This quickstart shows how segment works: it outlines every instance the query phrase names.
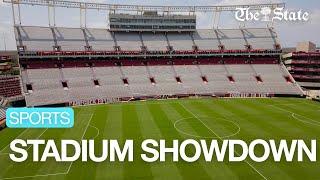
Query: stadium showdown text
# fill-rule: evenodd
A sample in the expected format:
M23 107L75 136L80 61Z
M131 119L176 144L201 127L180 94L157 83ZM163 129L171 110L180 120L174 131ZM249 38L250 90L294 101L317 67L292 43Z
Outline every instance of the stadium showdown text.
M161 140L148 139L141 142L141 148L143 150L140 155L141 159L146 162L182 161L189 162L194 162L202 158L207 162L214 162L212 161L222 162L226 161L233 162L239 162L244 161L248 158L256 162L263 162L270 159L276 162L285 161L289 162L296 161L300 162L305 161L315 162L317 158L316 153L316 140L311 140L309 146L302 140L293 140L289 141L283 140L278 141L257 139L247 143L241 140L224 140L220 142L217 140L200 140L188 139L183 141L175 140L168 142ZM101 153L97 153L96 145L94 140L82 140L81 143L75 140L60 140L58 148L54 140L39 140L41 139L29 140L15 139L10 144L11 152L9 155L10 159L15 162L23 162L27 160L32 156L32 162L45 162L51 158L58 162L71 162L79 160L83 162L91 161L96 162L103 162L107 161L112 162L116 161L121 162L127 161L134 162L134 140L126 140L123 145L119 145L118 140L102 140ZM191 153L186 150L192 148ZM258 149L260 153L254 153ZM27 150L31 147L32 152Z
M270 159L276 162L283 161L291 162L296 161L301 162L305 160L315 162L317 158L316 153L316 140L312 140L307 143L303 140L293 140L289 141L283 140L278 141L257 139L247 143L242 140L223 140L219 141L215 139L197 140L192 139L180 140L169 140L171 141L148 139L141 142L140 147L142 151L140 158L146 162L182 161L189 162L194 162L202 158L208 162L216 161L221 162L227 161L232 162L239 162L244 161L248 158L256 162L263 162ZM126 161L133 162L135 157L140 156L134 156L135 144L133 140L127 140L120 145L117 140L103 140L99 143L94 140L83 140L79 142L75 140L71 140L62 139L61 141L34 139L25 140L19 139L15 139L9 144L12 152L8 155L13 162L23 162L31 159L35 162L45 162L49 159L53 159L58 162L71 162L79 160L83 161L104 162L106 161L113 162L117 161L122 162ZM74 110L71 108L9 108L6 112L6 125L10 128L72 128L74 125ZM27 151L31 148L32 151Z

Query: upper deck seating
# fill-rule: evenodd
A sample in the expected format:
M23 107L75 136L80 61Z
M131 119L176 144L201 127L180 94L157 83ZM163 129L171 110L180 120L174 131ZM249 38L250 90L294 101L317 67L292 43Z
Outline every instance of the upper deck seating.
M15 28L15 32L17 41L17 45L20 45L19 39L21 39L22 45L24 45L25 46L27 51L52 51L54 46L55 46L54 41L53 35L51 29L48 27L35 27L29 26L19 27L19 26ZM20 38L19 35L18 35L20 32Z
M61 50L66 51L85 51L85 46L87 45L85 41L84 33L83 33L82 29L78 28L55 28L55 32L57 39L57 43L61 48Z
M185 50L193 50L193 45L194 45L192 41L191 37L189 33L167 33L167 36L170 44L173 48L175 50L180 50L178 51Z
M145 32L147 33L142 33L142 37L144 44L150 52L151 51L166 51L167 49L168 44L164 34L162 33L149 33Z
M252 47L254 49L275 49L275 45L277 42L277 36L272 30L265 28L258 28L254 29L243 29L243 31L248 42Z
M228 50L242 50L246 49L246 43L243 35L240 29L219 29L215 31L217 31L218 37L221 41L221 43L227 51Z
M86 33L88 38L88 42L90 46L91 46L93 51L113 51L115 46L113 38L111 32L110 32L106 29L94 29L90 28L92 29L86 29Z
M170 32L166 33L160 32L152 33L154 32L114 32L114 36L109 30L105 29L89 28L83 29L79 28L51 27L17 26L15 29L16 40L18 46L25 46L26 51L49 51L56 50L57 46L61 48L60 51L85 51L89 50L98 51L114 51L118 45L122 51L141 51L143 45L150 51L164 51L168 50L168 45L172 46L173 50L180 51L187 51L194 50L195 45L200 50L219 50L219 44L223 45L226 50L243 50L247 48L246 45L251 45L251 49L275 49L275 44L277 44L277 36L273 29L265 28L228 29L216 29L218 30L206 29L198 30L192 33L182 32Z
M120 46L121 50L124 51L140 51L141 49L142 44L138 33L131 32L127 33L117 32L116 31L115 36L118 46Z
M195 43L201 51L202 50L219 50L219 45L220 45L217 37L214 31L215 30L208 30L202 29L204 30L199 30L193 34L193 36Z

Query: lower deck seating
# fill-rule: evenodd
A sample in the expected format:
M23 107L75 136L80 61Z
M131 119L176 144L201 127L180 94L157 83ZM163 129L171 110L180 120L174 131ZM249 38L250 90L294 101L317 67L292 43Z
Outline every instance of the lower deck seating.
M5 120L6 116L5 111L6 110L0 107L0 130L4 128L5 128L6 125Z
M49 104L64 103L75 101L83 101L95 99L105 99L126 98L146 96L171 95L184 94L221 94L240 93L275 94L302 94L300 87L295 83L288 83L284 77L291 76L283 69L283 65L275 64L248 64L226 65L221 64L219 65L173 65L151 66L123 66L93 67L64 68L60 69L56 68L46 69L26 69L22 76L24 82L28 81L34 87L33 92L26 95L26 101L28 106L36 106ZM67 88L63 86L62 81L67 81ZM98 84L94 84L95 79ZM47 77L45 74L51 74ZM256 78L259 77L261 81Z
M6 99L5 98L0 96L0 106L4 106L5 104Z
M5 113L5 109L4 109L0 107L0 121L4 120L6 116Z
M7 97L9 97L20 96L21 94L20 77L18 76L0 76L0 96Z

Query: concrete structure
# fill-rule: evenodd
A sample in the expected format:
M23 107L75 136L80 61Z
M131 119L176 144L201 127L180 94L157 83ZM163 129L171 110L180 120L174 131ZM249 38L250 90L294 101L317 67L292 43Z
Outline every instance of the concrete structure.
M297 44L296 51L299 52L316 52L316 44L313 43L309 41L307 42L300 42Z

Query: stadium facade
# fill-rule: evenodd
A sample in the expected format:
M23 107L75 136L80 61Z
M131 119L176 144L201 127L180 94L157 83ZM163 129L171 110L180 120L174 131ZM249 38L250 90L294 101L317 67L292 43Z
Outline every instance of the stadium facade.
M284 55L284 62L287 67L287 68L292 75L296 80L301 87L308 89L319 90L320 88L320 71L319 67L320 63L320 53L314 51L310 52L306 52L298 51L299 52L295 52L289 53Z

